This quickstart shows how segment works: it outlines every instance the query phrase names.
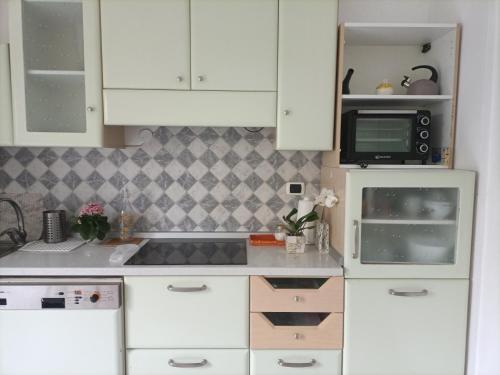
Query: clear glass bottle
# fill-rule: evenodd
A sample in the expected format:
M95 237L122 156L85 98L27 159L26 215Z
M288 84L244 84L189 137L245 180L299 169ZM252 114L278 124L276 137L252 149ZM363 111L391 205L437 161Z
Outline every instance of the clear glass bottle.
M134 232L133 228L135 223L135 212L130 202L128 190L124 188L121 193L122 197L122 204L119 216L119 227L120 239L123 241L128 241L132 239Z

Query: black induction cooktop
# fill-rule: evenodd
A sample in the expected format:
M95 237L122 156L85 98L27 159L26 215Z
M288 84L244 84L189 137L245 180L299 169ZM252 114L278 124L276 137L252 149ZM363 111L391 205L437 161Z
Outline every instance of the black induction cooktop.
M242 239L163 239L161 240L151 240L145 244L142 248L125 263L125 265L199 265L247 265L246 240Z

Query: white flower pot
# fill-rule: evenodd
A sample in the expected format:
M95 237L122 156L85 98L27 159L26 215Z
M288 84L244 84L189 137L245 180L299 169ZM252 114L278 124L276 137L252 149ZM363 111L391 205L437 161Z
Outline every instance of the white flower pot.
M286 239L286 249L287 253L304 253L305 249L306 242L304 236L287 236Z

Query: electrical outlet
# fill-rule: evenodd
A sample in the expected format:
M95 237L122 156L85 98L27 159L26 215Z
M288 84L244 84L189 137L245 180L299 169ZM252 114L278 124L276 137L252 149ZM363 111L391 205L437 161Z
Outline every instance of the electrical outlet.
M305 184L301 182L290 182L286 184L286 194L289 195L293 195L297 196L304 195L305 193Z

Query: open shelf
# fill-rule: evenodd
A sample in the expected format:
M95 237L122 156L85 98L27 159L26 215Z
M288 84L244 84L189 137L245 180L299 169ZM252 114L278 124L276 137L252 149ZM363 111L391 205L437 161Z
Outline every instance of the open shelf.
M382 95L370 94L366 95L354 94L342 95L342 101L347 105L365 106L376 105L417 105L422 104L437 103L445 101L449 101L453 98L451 95Z
M345 23L345 40L347 44L352 45L420 45L431 42L444 36L457 28L456 24L439 23L435 24L405 23Z
M455 225L457 221L453 220L421 220L399 219L363 219L361 224L380 224L387 225L385 224L392 225Z
M323 166L337 168L360 168L354 164L341 164L342 138L342 114L349 111L362 110L425 110L431 113L431 133L429 141L430 149L429 156L424 165L409 159L406 164L370 164L369 168L380 169L423 168L453 168L456 118L456 97L460 56L461 25L452 23L344 23L339 26L337 77L335 130L333 151L323 152ZM439 95L407 95L407 89L400 84L407 76L414 82L431 77L430 72L425 69L411 70L419 65L428 65L436 69ZM393 86L393 95L375 95L376 89L385 80ZM343 81L349 69L353 69L346 94L343 94Z
M30 75L39 76L84 76L85 72L80 70L77 71L73 70L41 70L31 69L26 72Z

